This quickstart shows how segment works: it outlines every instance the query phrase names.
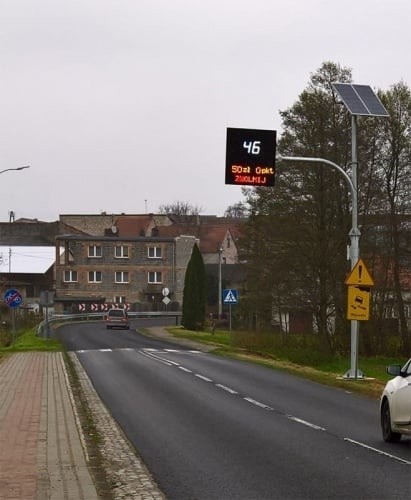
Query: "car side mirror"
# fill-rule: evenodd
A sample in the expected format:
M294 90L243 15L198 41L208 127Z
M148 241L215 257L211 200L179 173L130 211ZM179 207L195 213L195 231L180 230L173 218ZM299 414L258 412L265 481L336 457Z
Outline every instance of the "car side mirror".
M401 365L392 364L394 365L389 365L387 368L387 373L393 376L397 376L401 374Z

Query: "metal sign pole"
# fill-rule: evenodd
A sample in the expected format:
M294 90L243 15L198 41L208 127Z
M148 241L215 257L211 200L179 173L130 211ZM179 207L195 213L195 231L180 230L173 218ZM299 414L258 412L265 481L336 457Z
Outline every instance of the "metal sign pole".
M16 337L16 318L15 314L16 312L14 308L13 307L11 311L12 321L12 345L14 345Z
M359 257L359 239L361 234L358 225L358 195L357 172L358 168L357 149L357 120L356 115L352 115L352 153L351 176L351 180L355 194L352 201L352 228L350 232L350 256L351 270L354 268L358 261ZM351 360L350 369L345 373L344 377L357 379L358 377L362 378L363 374L358 368L358 351L359 329L359 324L358 320L351 320Z

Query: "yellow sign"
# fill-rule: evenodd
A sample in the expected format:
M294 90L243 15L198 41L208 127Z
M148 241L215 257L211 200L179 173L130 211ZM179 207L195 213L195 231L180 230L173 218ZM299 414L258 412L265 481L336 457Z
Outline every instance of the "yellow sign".
M374 282L362 259L359 259L355 265L346 279L345 282L346 285L363 286L374 286Z
M348 286L348 298L347 319L352 320L357 320L362 321L369 320L370 293L370 290L367 288L352 286Z

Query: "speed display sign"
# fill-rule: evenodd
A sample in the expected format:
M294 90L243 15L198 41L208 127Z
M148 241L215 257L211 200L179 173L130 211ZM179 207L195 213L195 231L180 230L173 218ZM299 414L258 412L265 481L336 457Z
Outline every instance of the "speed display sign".
M227 128L226 161L226 168L225 183L233 185L264 186L274 186L275 180L276 131L251 129Z

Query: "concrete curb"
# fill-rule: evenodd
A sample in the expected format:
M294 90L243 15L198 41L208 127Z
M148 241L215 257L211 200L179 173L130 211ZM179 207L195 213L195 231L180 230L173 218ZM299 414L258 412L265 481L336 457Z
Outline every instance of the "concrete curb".
M105 407L94 388L89 378L83 369L75 353L69 353L77 374L82 391L85 397L96 428L102 440L98 446L103 460L103 466L108 480L112 488L112 492L115 499L156 500L162 500L166 498L155 482L150 473L136 451Z

